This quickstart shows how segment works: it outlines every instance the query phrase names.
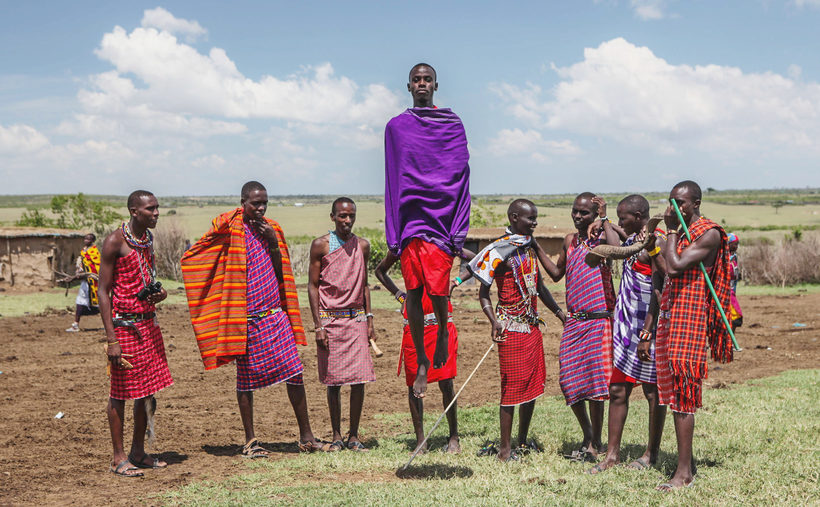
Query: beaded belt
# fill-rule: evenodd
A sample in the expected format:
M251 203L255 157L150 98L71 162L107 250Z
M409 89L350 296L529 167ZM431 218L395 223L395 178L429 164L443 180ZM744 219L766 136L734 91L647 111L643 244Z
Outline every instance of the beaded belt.
M273 315L282 311L281 307L271 309L267 310L254 314L247 316L247 320L254 320L263 318L268 316Z
M424 314L424 326L437 325L438 321L434 313ZM453 322L452 318L452 314L448 313L448 324ZM408 325L408 320L404 318L404 325Z
M532 326L538 327L541 325L546 325L542 319L537 315L526 314L514 315L506 313L500 304L497 308L496 315L498 319L503 325L505 330L516 332L529 333Z
M114 320L125 322L136 322L153 319L155 316L155 312L135 313L124 313L114 312L112 318Z
M604 311L606 312L586 312L583 311L579 312L568 312L567 316L576 320L583 321L589 320L606 319L612 317L612 312Z
M359 308L357 309L329 310L324 309L320 309L319 312L320 319L350 318L359 318L364 317L365 313L364 309Z
M671 319L671 313L670 311L666 311L660 310L659 313L659 318L663 318L668 320Z

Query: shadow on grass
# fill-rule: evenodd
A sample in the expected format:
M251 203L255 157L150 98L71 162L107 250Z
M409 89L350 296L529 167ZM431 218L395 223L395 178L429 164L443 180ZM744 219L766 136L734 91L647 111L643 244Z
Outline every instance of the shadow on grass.
M238 444L216 445L206 445L201 446L203 451L213 456L241 456L242 446ZM300 452L295 441L291 442L261 442L260 440L259 445L273 453L285 453L294 454Z
M449 436L436 436L429 438L427 442L428 452L441 451L443 447L447 444L449 440ZM403 440L403 444L407 450L411 452L415 451L417 442L415 438L408 438Z
M442 479L467 478L473 476L473 469L462 466L455 466L444 464L425 464L423 465L412 465L405 470L399 468L396 472L396 476L401 479Z

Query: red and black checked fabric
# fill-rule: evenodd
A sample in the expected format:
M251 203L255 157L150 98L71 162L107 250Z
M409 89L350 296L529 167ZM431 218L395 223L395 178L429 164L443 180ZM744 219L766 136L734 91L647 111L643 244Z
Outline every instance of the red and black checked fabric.
M449 379L455 378L457 374L458 334L454 323L448 321L448 359L442 368L432 368L432 360L436 345L438 329L438 323L424 326L424 334L425 355L430 363L430 368L428 372L428 383L433 383ZM405 324L403 329L402 346L398 362L397 377L401 372L402 361L405 366L405 380L408 387L415 382L418 366L416 352L409 326ZM434 313L432 302L424 290L422 296L423 315L429 315ZM453 309L451 303L448 299L448 315L452 315ZM403 313L404 318L407 319L406 306Z
M247 351L245 355L237 357L237 391L251 391L284 381L295 384L301 384L303 367L299 358L292 328L287 315L283 310L270 315L247 321ZM247 228L245 232L247 281L247 306L249 315L280 307L280 295L279 286L271 259L264 240Z
M153 319L136 322L139 334L130 328L115 328L115 334L124 354L132 354L125 359L135 368L128 370L115 366L111 367L110 390L110 398L124 400L140 399L153 394L173 384L166 357L161 331ZM155 305L135 298L138 291L143 288L142 276L139 266L141 251L134 249L127 256L117 259L114 270L112 287L113 297L113 312L118 313L142 313L155 311Z
M701 390L702 379L707 378L708 372L706 347L710 346L713 359L722 362L730 362L733 357L732 342L715 302L711 296L700 268L696 265L678 277L667 278L661 304L661 310L669 314L669 319L659 319L658 334L656 348L663 342L661 354L656 350L656 356L661 403L670 404L675 411L692 413L702 405ZM730 297L729 258L727 235L717 223L701 216L689 228L693 243L714 227L720 232L721 241L710 275L715 291L724 310L728 308ZM684 236L680 236L677 251L679 255L691 242Z
M568 317L563 331L559 349L559 384L569 406L583 400L608 400L610 379L612 372L612 319L578 320ZM567 306L570 312L599 312L610 311L614 306L614 292L608 270L601 267L590 267L583 261L588 249L597 245L600 240L594 239L587 243L581 242L576 235L567 251L566 286L566 294Z
M544 392L546 373L542 333L537 325L532 325L528 333L506 330L504 333L505 341L497 344L498 350L501 381L501 406L514 406L531 401L541 396ZM511 306L522 303L522 297L516 282L516 277L521 278L522 264L524 269L529 269L530 256L526 256L521 264L509 263L513 269L495 277L500 305Z
M125 313L145 313L155 311L155 305L145 300L140 300L136 296L139 291L144 288L145 284L150 283L150 269L153 259L153 252L149 249L143 249L135 248L127 255L116 260L112 280L112 304L114 312Z

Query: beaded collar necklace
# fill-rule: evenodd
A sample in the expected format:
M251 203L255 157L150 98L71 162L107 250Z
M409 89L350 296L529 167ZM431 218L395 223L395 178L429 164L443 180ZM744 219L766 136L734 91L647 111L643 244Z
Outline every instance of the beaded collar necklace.
M151 248L153 244L153 236L147 228L142 238L136 238L132 232L127 222L123 222L121 226L121 230L125 240L132 248L137 248L142 249Z

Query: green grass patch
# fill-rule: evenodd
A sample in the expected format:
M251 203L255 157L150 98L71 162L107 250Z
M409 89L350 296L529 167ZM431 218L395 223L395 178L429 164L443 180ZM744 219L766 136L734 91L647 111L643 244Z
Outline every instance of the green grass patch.
M695 452L699 468L695 487L664 495L653 488L673 472L677 462L672 418L668 416L659 463L655 469L638 472L619 467L594 477L583 473L590 465L571 463L560 456L579 446L580 431L571 412L560 397L543 398L538 402L531 432L545 448L545 452L525 457L520 463L502 465L492 458L477 458L475 453L487 438L498 437L498 408L494 405L459 410L463 454L453 457L437 451L418 457L405 475L396 470L407 461L412 443L409 414L385 414L379 418L397 431L388 436L370 435L364 427L361 434L372 450L366 454L347 452L296 456L279 460L240 461L247 471L220 481L199 482L159 495L157 500L170 505L438 505L636 505L815 504L820 501L817 436L820 432L820 407L810 400L820 399L820 370L792 371L725 389L705 389L704 409L698 412L695 433ZM623 437L622 460L630 460L642 455L646 439L646 404L636 398ZM438 415L437 390L433 389L426 420L427 428ZM434 449L443 445L446 428L440 428L431 443Z
M79 284L70 287L67 294L65 288L49 288L36 292L17 294L4 294L0 299L0 317L11 317L38 314L53 310L64 310L73 315L75 308L75 301ZM162 304L187 304L187 299L183 290L179 290L183 283L165 279L159 279L168 293L168 298Z

